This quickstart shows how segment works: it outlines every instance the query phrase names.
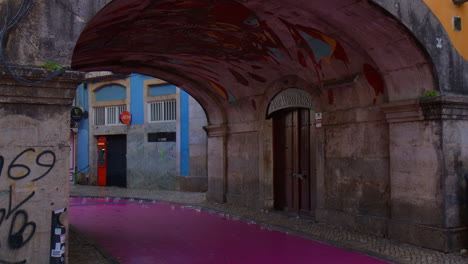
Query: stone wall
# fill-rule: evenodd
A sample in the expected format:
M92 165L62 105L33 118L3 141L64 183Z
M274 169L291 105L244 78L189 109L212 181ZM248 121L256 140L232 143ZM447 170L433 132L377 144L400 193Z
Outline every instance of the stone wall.
M388 236L392 238L426 247L447 251L453 251L466 246L468 239L466 223L467 222L466 207L467 190L464 163L466 159L466 127L467 102L466 97L440 96L439 97L387 104L384 109L389 124L391 177L391 221L389 221Z
M24 19L14 28L8 36L6 44L6 54L8 61L18 65L31 65L39 66L49 60L53 61L59 65L66 66L70 66L72 54L77 39L89 20L104 6L112 0L86 0L42 1L34 1L31 9ZM10 1L10 18L17 12L21 0ZM5 1L0 2L1 11L5 12Z
M176 131L176 122L169 123L136 125L131 125L127 135L127 188L159 189L170 190L176 190L176 181L179 163L177 157L177 146L176 142L148 142L148 138L147 134L151 132L172 132Z
M454 43L465 49L466 35L466 28L462 28L462 32L456 31L453 28L451 16L461 16L462 20L466 22L466 3L460 7L457 6L450 1L435 1L421 0L416 2L412 1L386 0L371 0L378 5L397 18L401 23L411 31L428 54L433 62L438 79L439 90L443 93L452 93L467 94L468 76L468 61L462 57L458 51L454 48ZM445 29L443 25L449 24L450 28ZM451 17L437 17L441 14ZM435 7L432 11L428 5ZM427 80L418 80L418 82L424 82Z
M259 174L259 149L258 132L246 132L244 133L235 133L229 134L227 141L227 151L229 154L229 158L227 164L227 169L228 185L226 194L228 201L234 203L253 208L259 207L259 191L260 187Z
M75 73L65 73L60 78L34 86L22 85L13 80L4 68L0 68L0 88L2 96L0 98L0 129L1 133L0 144L0 209L0 262L49 263L51 248L50 242L51 234L51 220L53 211L64 208L68 209L69 186L68 182L70 121L70 108L75 88L82 76ZM39 80L51 73L44 70L27 68L13 68L22 76L34 80ZM68 225L68 216L66 212L61 215L61 221L64 225Z
M68 210L68 172L70 148L69 144L70 128L70 110L76 87L83 78L81 74L66 72L53 80L33 85L23 85L12 79L10 74L2 67L0 73L0 109L1 117L0 162L0 177L4 177L0 184L0 234L0 263L49 263L51 252L51 220L53 211L64 208ZM30 68L30 66L38 66L49 60L63 66L69 66L73 49L77 38L89 19L108 1L34 1L32 8L25 17L8 32L2 42L6 47L4 54L8 63L17 66L12 69L20 76L35 81L44 79L53 72L38 68ZM0 17L6 18L6 4L9 3L10 19L15 15L19 8L21 1L0 1ZM68 228L68 215L66 211L61 217L61 222ZM64 17L68 18L67 22L62 21Z

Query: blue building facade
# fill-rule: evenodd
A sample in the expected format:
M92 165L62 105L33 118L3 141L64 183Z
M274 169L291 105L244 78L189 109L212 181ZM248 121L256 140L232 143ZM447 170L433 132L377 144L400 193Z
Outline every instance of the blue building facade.
M76 151L76 184L106 185L133 188L198 191L205 191L207 187L207 137L203 127L207 124L206 116L202 108L189 94L173 85L157 78L138 74L116 75L102 73L92 75L78 87L76 105L88 113L88 117L80 121L78 125ZM131 121L128 125L121 122L120 117L125 110L131 114Z

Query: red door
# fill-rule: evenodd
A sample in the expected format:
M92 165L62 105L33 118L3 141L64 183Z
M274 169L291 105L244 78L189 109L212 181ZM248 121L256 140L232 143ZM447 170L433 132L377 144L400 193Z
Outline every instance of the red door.
M101 186L106 186L107 180L107 145L106 136L99 136L98 139L98 185Z
M312 214L316 204L315 197L315 176L312 158L313 157L311 137L314 131L311 124L311 111L308 109L289 109L276 112L273 118L274 134L274 190L275 208L280 210L302 214Z

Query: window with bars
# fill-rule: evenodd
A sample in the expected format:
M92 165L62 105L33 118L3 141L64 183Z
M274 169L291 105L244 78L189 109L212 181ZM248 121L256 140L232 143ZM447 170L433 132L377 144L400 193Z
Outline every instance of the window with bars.
M161 101L153 102L149 104L149 114L150 122L172 121L176 121L177 116L176 115L176 100L168 100L166 101Z
M95 126L110 125L117 125L122 124L119 119L120 114L125 111L126 111L126 105L120 105L118 106L96 107L94 109L94 124Z

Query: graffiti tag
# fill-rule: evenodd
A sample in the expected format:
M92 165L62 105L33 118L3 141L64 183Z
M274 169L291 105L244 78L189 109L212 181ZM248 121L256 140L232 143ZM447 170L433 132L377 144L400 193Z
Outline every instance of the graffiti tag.
M17 204L13 204L13 197L15 193L13 184L10 184L8 192L8 208L0 208L0 232L9 224L7 240L8 248L12 250L18 250L25 246L34 237L36 230L36 223L30 219L27 211L21 208L35 196L36 192L32 191ZM55 153L49 150L43 151L36 155L33 164L27 164L32 161L25 162L21 162L26 155L36 154L35 148L28 148L18 154L9 164L5 169L5 158L0 155L0 179L3 175L4 169L8 178L16 182L19 181L29 180L31 182L36 182L47 176L54 167L56 162L56 158ZM25 264L26 260L15 262L8 261L0 259L0 264ZM37 168L43 168L43 170L34 173L32 167ZM3 245L2 240L0 242L0 249ZM31 175L36 174L35 177Z

